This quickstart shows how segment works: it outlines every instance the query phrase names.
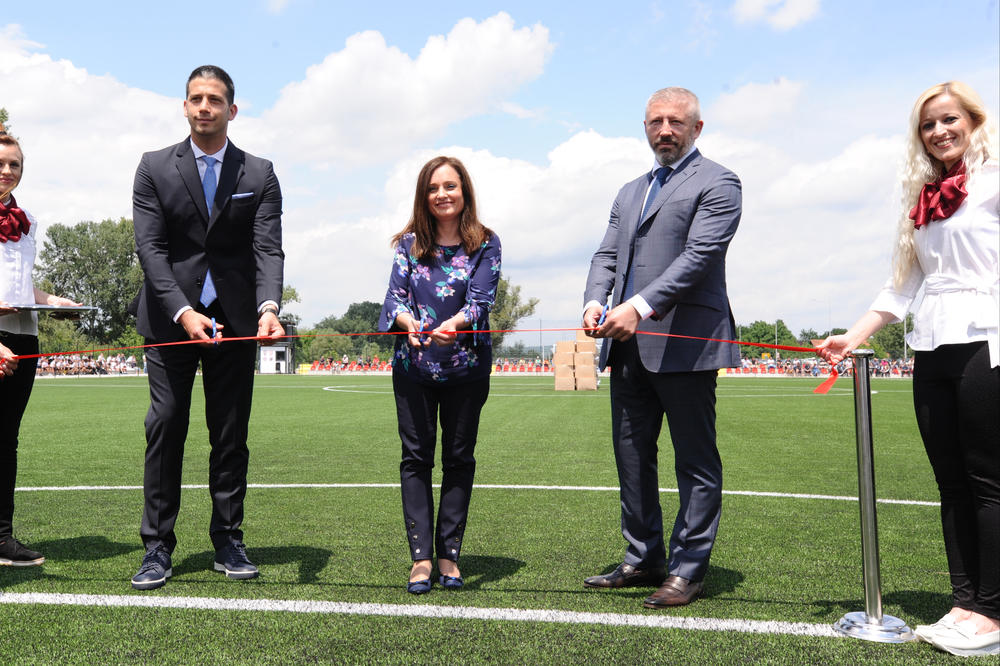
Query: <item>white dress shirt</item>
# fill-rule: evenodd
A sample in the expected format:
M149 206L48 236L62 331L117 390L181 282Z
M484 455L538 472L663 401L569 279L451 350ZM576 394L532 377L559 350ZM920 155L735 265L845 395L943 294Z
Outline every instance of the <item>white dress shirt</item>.
M38 224L34 217L25 210L28 219L31 224L29 232L22 235L19 241L9 241L0 244L0 301L13 305L35 304L34 288L32 274L36 251L36 235ZM30 335L37 335L37 314L33 311L21 311L16 313L0 316L0 330L13 334Z
M210 155L201 149L194 143L193 139L189 139L192 148L199 174L199 178L203 181L207 169L207 165L203 157L208 156L216 160L213 166L216 178L216 183L221 182L221 174L223 158L228 147L228 137L222 148L217 152ZM173 317L173 321L177 322L182 314L187 311L193 309L191 306L184 306L177 311ZM258 306L258 312L262 312L265 307L272 304L275 308L279 307L275 301L269 300L262 303ZM211 216L211 209L209 213Z
M955 213L945 220L932 221L915 231L916 261L905 284L896 290L890 278L871 306L871 310L891 313L897 322L901 321L922 286L925 294L914 311L914 326L905 339L913 350L929 351L946 344L958 344L986 340L989 346L991 367L1000 366L1000 237L1000 163L991 160L967 184L968 196Z

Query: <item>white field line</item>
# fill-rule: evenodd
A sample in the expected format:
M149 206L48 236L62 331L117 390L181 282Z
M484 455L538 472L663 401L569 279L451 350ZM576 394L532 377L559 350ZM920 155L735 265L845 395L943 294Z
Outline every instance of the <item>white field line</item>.
M274 484L250 483L247 488L272 489L340 489L363 488L399 488L397 483L304 483ZM566 491L618 492L620 487L602 486L567 486L516 484L475 484L476 489ZM724 495L797 499L857 502L859 497L813 494L757 491L723 490ZM129 491L142 490L142 486L134 485L119 486L101 485L81 486L54 486L22 487L15 489L20 492L91 491ZM888 504L937 507L940 503L928 501L878 498L877 503ZM208 489L208 484L184 484L181 488L189 490ZM658 488L661 493L679 493L677 488ZM440 483L433 486L440 487Z
M831 625L789 622L682 617L654 614L628 614L520 609L362 603L265 599L230 599L195 597L63 594L57 593L0 593L0 604L35 604L98 607L170 608L227 611L279 612L475 620L542 622L710 631L724 631L759 634L776 634L823 637L839 636Z

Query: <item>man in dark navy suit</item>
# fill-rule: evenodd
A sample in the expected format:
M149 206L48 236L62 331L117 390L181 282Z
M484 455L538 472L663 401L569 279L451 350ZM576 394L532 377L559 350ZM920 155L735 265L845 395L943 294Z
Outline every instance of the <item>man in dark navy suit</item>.
M144 154L136 173L133 196L136 249L146 279L134 305L138 330L151 344L195 339L201 343L148 348L147 361L151 403L145 422L147 444L144 477L144 508L141 531L146 552L131 585L136 589L152 589L163 586L172 573L171 556L176 544L174 529L180 502L182 457L188 429L192 386L200 362L202 370L210 444L209 488L213 506L209 532L216 553L214 568L230 578L253 578L259 573L246 554L241 528L249 457L247 441L256 351L255 341L216 342L226 337L280 337L285 333L277 318L282 289L284 256L281 247L281 192L270 162L241 151L227 139L228 124L236 115L233 81L223 69L211 65L196 68L188 79L183 109L191 128L190 137L171 147Z

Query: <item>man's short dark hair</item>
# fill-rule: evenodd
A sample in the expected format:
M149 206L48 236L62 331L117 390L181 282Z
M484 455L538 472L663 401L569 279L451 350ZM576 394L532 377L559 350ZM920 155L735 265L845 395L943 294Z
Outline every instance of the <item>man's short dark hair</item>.
M220 67L212 65L204 65L196 68L190 75L187 81L186 88L185 97L187 97L190 82L196 78L217 79L223 82L226 88L227 94L226 94L228 105L234 104L235 94L235 89L233 81L226 71Z

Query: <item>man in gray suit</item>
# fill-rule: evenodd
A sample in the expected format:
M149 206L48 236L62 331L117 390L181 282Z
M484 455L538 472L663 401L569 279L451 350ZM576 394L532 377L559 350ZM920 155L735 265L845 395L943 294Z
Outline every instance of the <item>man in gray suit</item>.
M210 447L209 488L213 506L209 531L216 554L213 568L236 580L256 577L259 572L246 553L241 530L249 454L247 445L256 349L253 340L218 342L222 338L255 336L272 339L285 334L277 318L282 290L284 257L281 246L281 191L270 162L242 151L228 140L228 123L237 115L232 78L219 67L209 65L194 69L188 80L183 110L191 129L190 136L175 145L143 155L135 176L133 197L136 250L146 279L131 309L137 317L137 329L151 344L193 340L199 343L147 349L150 406L145 422L147 443L144 478L145 504L140 532L146 551L131 586L143 590L161 588L172 574L171 556L176 544L174 527L180 505L182 464L194 378L201 364Z
M586 578L585 587L610 588L640 586L661 586L643 604L653 609L688 604L700 595L721 513L722 465L716 443L715 391L718 368L738 366L739 354L735 345L682 337L734 339L735 325L726 290L725 255L741 216L741 183L734 173L703 157L694 145L703 127L697 96L684 88L668 88L655 92L647 102L644 127L657 162L652 170L626 185L618 192L604 239L593 257L586 287L583 326L602 339L600 368L610 365L613 441L621 491L621 529L627 545L624 561L612 573ZM657 441L665 414L673 446L680 505L666 553L658 488ZM603 304L613 295L612 306L602 321Z

